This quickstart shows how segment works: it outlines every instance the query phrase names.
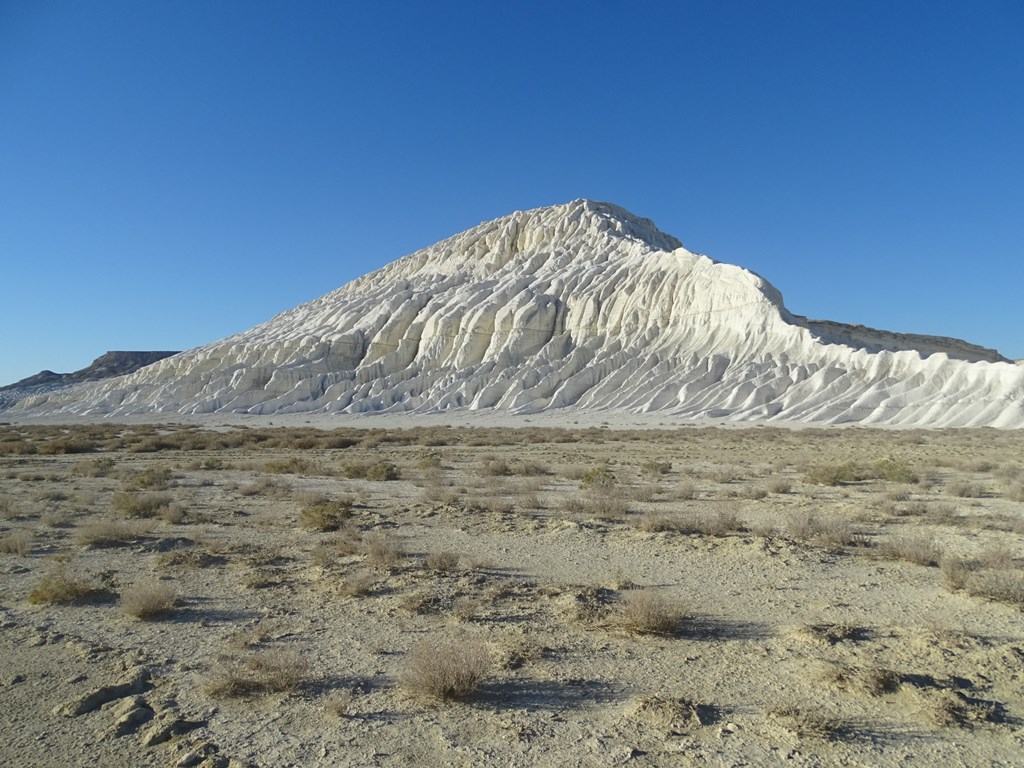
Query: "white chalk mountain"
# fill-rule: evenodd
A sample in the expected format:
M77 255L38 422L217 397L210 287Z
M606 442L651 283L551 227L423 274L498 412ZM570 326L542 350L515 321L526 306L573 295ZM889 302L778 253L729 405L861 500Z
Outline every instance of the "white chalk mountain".
M53 414L234 413L432 412L449 409L495 409L526 414L548 409L593 409L727 420L930 426L1024 426L1024 366L1012 364L993 351L952 339L897 334L799 317L786 310L779 291L753 272L687 251L648 221L611 204L581 200L514 214L481 225L405 257L243 333L164 359L131 375L19 402L18 410Z

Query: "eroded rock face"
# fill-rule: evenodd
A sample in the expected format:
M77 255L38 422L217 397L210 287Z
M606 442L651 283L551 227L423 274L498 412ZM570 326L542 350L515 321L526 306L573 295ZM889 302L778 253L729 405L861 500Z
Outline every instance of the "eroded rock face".
M18 409L68 414L349 412L496 409L525 413L554 408L605 409L727 419L941 426L1024 426L1024 371L987 350L955 340L897 334L807 320L788 313L776 288L754 273L689 252L649 222L611 204L580 200L568 204L516 213L472 229L403 258L244 333L172 357L109 383L23 400Z

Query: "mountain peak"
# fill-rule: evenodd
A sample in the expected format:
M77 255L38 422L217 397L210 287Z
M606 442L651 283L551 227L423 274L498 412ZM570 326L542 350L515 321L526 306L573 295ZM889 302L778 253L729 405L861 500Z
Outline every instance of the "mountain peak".
M18 407L46 412L127 415L141 413L425 412L493 409L522 414L561 408L635 413L655 411L684 418L944 426L1024 426L1024 368L999 362L971 362L986 352L945 339L884 333L807 320L787 312L778 291L753 272L689 252L650 221L611 203L583 199L515 213L480 225L404 257L248 331L166 359L109 383L23 401Z

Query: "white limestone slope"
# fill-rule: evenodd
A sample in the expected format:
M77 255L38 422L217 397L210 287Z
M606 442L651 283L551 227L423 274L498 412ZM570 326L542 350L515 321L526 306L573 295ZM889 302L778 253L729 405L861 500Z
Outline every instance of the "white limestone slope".
M906 336L802 318L788 313L777 290L753 272L691 253L651 223L613 205L577 199L569 204L521 212L484 224L405 257L246 332L173 356L118 380L18 403L22 411L55 414L362 412L497 409L521 413L559 408L661 413L728 420L940 426L1024 427L1024 368L1002 361L994 352L950 339Z

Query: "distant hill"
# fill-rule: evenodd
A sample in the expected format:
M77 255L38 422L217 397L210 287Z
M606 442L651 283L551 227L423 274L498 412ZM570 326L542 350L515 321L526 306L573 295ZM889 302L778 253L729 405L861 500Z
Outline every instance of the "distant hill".
M109 351L96 359L87 367L71 373L56 373L47 369L12 384L0 387L0 409L8 407L22 398L29 395L52 391L83 382L95 381L132 373L143 367L178 353L177 351Z

